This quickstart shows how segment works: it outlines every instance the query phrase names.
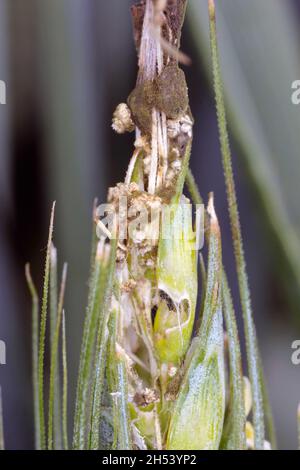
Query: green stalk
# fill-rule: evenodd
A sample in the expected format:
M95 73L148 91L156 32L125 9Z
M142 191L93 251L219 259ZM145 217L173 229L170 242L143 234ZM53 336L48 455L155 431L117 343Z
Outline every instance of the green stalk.
M271 444L272 449L275 450L277 449L277 440L274 421L273 415L270 402L269 395L266 382L262 363L261 356L259 355L260 371L260 378L262 387L263 397L264 410L266 426L267 433L267 437Z
M49 384L49 397L48 420L48 450L53 450L53 441L56 442L57 438L56 433L55 435L56 429L53 425L54 417L55 395L55 386L56 382L55 380L57 371L58 359L58 352L60 331L64 299L66 283L67 273L67 264L64 264L61 284L59 300L57 312L56 324L52 343L51 348L50 377ZM61 430L61 425L59 422L59 426Z
M249 372L253 393L253 420L255 435L255 448L261 451L264 447L264 440L265 436L264 421L263 396L262 385L260 377L260 368L257 341L256 332L252 314L252 310L248 280L246 270L246 265L243 246L234 179L233 175L231 154L228 135L225 106L224 101L218 49L216 27L215 5L213 0L209 0L210 34L214 84L220 141L224 174L227 192L228 205L237 270L242 309L245 327L246 346Z
M188 168L186 175L185 182L191 197L195 205L201 205L204 203L196 182L193 174L190 168Z
M38 370L38 347L39 309L39 300L36 288L32 279L30 271L30 265L26 263L25 270L25 275L29 291L31 296L32 302L32 359L32 383L33 391L34 413L35 444L36 450L40 450L40 434L39 411L39 398L38 400L39 393Z
M90 258L90 264L89 279L93 278L92 277L94 267L97 248L98 241L97 232L95 229L96 213L98 203L98 199L96 198L95 197L93 204L93 209L92 216L93 214L92 221L92 235L91 239Z
M51 248L50 265L50 342L51 348L54 339L56 327L56 323L58 312L58 301L57 278L57 250L52 242ZM55 366L56 371L55 373L54 396L53 421L54 432L55 437L54 442L54 448L58 450L62 448L61 421L60 385L59 366L58 363Z
M100 281L101 289L99 303L99 314L97 340L96 339L95 369L93 383L93 400L91 414L90 449L96 450L99 449L100 426L102 394L104 389L104 380L106 364L107 341L108 335L108 323L110 311L110 306L114 277L116 253L116 240L113 240L110 246L110 253L107 265L103 263Z
M67 409L68 387L68 382L67 359L66 335L66 328L65 313L63 309L62 316L62 353L63 375L63 389L62 412L62 418L63 444L64 450L68 450L68 428Z
M187 145L184 156L183 155L182 167L180 173L176 182L175 191L175 193L171 201L171 205L173 204L174 205L178 203L183 193L183 189L187 175L189 168L189 164L191 152L192 142L189 142Z
M225 423L221 444L221 448L229 450L246 450L246 444L245 429L246 421L244 399L244 385L242 369L242 360L235 313L230 290L224 270L223 271L222 289L223 305L223 310L228 338L229 352L229 363L230 367L229 371L230 389L229 407Z
M45 350L46 328L48 302L49 284L50 262L50 254L53 230L55 207L55 203L53 203L51 214L47 248L45 264L44 280L42 300L42 305L40 327L39 349L38 360L38 398L39 404L40 446L43 451L46 447L46 441L44 401L44 360Z
M116 332L117 328L117 324L118 308L113 308L110 315L109 328L108 354L107 367L108 390L112 398L113 422L113 435L112 450L116 450L118 447L118 439L120 424L118 420L119 414L117 405L117 401L114 395L111 395L116 391L115 376L116 350L117 338ZM119 298L119 292L118 295Z
M4 442L4 434L3 417L3 413L2 396L2 390L0 386L0 450L4 450L5 449Z
M51 246L50 261L50 291L49 295L50 301L50 344L52 344L55 332L57 315L58 298L57 287L57 250L52 242Z

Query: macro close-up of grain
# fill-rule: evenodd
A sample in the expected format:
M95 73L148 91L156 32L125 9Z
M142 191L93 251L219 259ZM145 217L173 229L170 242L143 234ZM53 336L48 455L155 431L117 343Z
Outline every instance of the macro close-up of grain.
M198 451L289 450L300 449L300 230L299 188L300 168L300 6L297 0L109 0L1 0L0 5L0 300L0 450L99 451L98 463L136 466L139 460L149 464L202 464ZM242 453L245 463L256 452Z

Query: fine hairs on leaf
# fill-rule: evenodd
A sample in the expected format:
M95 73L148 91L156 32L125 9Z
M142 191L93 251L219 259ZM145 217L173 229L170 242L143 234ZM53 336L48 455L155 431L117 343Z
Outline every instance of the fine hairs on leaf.
M259 363L260 367L259 370L262 389L265 419L267 435L272 447L275 451L277 448L277 439L274 420L273 414L271 406L267 384L265 378L262 360L258 350L259 358Z
M56 323L58 312L58 300L57 277L57 250L52 242L51 246L50 267L50 296L49 294L50 302L50 345L52 345L54 339L56 327ZM61 414L60 391L59 365L57 362L55 365L54 389L53 392L53 426L54 428L53 433L55 437L54 440L54 449L62 449L61 422Z
M128 406L128 387L125 361L123 357L123 351L116 349L119 347L118 342L117 324L120 312L118 303L115 303L112 308L109 325L109 331L110 339L108 343L108 383L110 394L112 398L112 403L113 413L112 417L113 425L113 444L112 448L116 450L132 450L131 427ZM117 284L116 289L116 295L119 299L119 287Z
M98 329L96 342L95 363L95 370L92 387L92 397L91 420L90 443L89 448L96 450L99 448L99 435L101 411L101 400L104 387L104 382L107 344L108 324L112 291L114 278L116 250L116 238L111 243L110 248L109 259L103 263L100 282L101 288L101 297L99 300L99 310Z
M230 290L228 284L224 271L223 270L222 289L223 310L228 338L229 360L230 367L229 370L230 377L229 378L230 385L229 400L229 404L223 432L223 436L221 444L221 448L236 450L245 450L246 446L245 429L246 421L244 399L244 393L242 367L242 360L235 314Z
M96 255L98 239L96 235L95 224L97 200L95 198L94 203L92 217L92 235L90 259L90 271L88 287L88 299L84 324L83 331L78 375L75 408L73 442L73 448L79 448L80 442L80 434L82 438L81 441L82 445L84 438L80 432L79 425L80 427L80 414L83 413L82 408L83 405L82 398L84 379L84 375L91 372L85 368L92 366L91 364L87 365L86 358L88 347L88 342L93 332L94 326L91 326L92 316L93 308L92 310L92 305L95 292L95 285L97 278L99 275L99 263L96 262L97 258Z
M49 301L50 319L50 344L52 344L55 332L57 315L58 300L57 283L57 250L52 241L51 245L50 258L50 288L49 297L50 303Z
M55 380L57 371L58 361L58 354L60 331L62 319L63 306L65 293L67 274L67 265L65 262L63 269L59 298L57 309L56 322L54 334L52 339L51 348L50 374L49 387L49 396L48 419L48 450L53 450L53 442L56 444L57 440L56 432L58 427L54 426L53 427L55 414L54 415L55 407ZM59 435L61 435L61 419L58 426L59 430Z
M120 423L119 420L119 409L117 405L117 399L114 394L116 389L115 377L116 347L117 338L116 334L117 324L118 306L117 308L113 308L110 315L110 319L108 327L109 329L109 335L107 355L107 376L109 393L112 398L112 412L113 432L113 436L112 449L115 450L118 448Z
M75 448L84 449L89 447L92 441L89 437L91 422L91 436L93 443L98 442L98 431L96 428L95 420L99 420L99 413L100 413L98 401L94 405L97 409L90 408L93 404L93 393L100 393L102 382L103 365L97 369L98 363L94 361L94 348L96 339L97 351L99 352L102 347L103 335L105 331L104 326L107 322L107 317L103 325L101 316L110 297L112 289L115 258L116 240L113 240L110 246L109 261L106 259L107 255L106 247L103 239L98 242L98 244L91 284L91 291L84 329L82 349L79 372L74 429L74 442L73 444ZM92 370L95 365L96 374L94 386L90 382ZM108 315L108 307L104 313ZM93 411L97 411L95 415Z
M119 420L120 427L119 438L119 446L120 450L132 450L131 432L130 425L130 420L129 416L127 399L128 393L128 389L126 367L124 361L125 360L121 358L116 361L116 376L117 389L120 395L118 397Z
M203 200L202 196L201 196L194 176L190 168L189 167L186 174L185 183L186 185L193 201L195 205L199 205L203 204Z
M101 259L96 255L95 257L94 266L90 282L90 290L84 327L80 359L77 389L73 441L73 447L76 449L85 449L87 446L89 427L87 420L90 394L90 380L93 363L93 349L96 336L98 321L98 312L99 298L101 295L100 289L101 269Z
M45 351L46 329L48 302L50 267L50 261L51 247L54 224L55 203L53 203L51 214L47 247L45 266L44 279L41 314L40 327L39 347L38 362L38 379L39 391L38 395L39 403L39 441L42 451L46 448L45 414L44 405L44 359Z
M117 305L112 308L109 326L110 340L108 344L108 382L111 398L112 396L113 418L113 430L114 434L113 441L113 449L122 450L132 450L132 445L130 421L129 415L127 398L128 394L128 388L125 363L121 352L117 350L118 341L117 330L117 322L119 314L119 305ZM117 291L120 291L117 286ZM118 292L116 297L119 297Z

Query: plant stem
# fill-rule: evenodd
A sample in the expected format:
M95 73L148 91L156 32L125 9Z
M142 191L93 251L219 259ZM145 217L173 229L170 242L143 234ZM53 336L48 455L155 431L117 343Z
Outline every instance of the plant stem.
M57 279L57 250L52 242L51 248L50 265L50 345L52 348L53 341L55 336L56 324L58 313L58 302ZM54 448L58 450L62 448L61 421L61 414L60 391L60 378L58 360L55 365L54 392L53 417L53 426L54 428L53 433L55 437L54 442Z
M262 388L264 408L265 420L266 424L267 436L271 444L272 450L277 450L277 440L274 421L272 410L270 402L268 390L265 378L263 366L261 358L259 351L258 351L260 367L260 377Z
M222 290L223 302L223 310L228 338L229 351L230 377L230 398L229 409L227 417L227 423L228 427L225 437L224 448L234 450L246 450L246 445L245 429L246 421L244 399L244 386L242 368L242 362L240 346L236 321L236 317L233 305L231 293L228 284L227 277L223 268Z
M57 369L58 360L57 359L58 355L58 351L60 331L64 299L66 283L67 273L67 264L64 264L61 284L59 301L58 306L57 314L56 323L51 349L50 377L49 386L49 398L48 421L48 449L51 450L53 449L53 439L55 443L57 438L55 433L56 427L53 428L54 413L55 399L55 381ZM59 427L62 425L59 423Z
M186 175L185 183L186 183L188 190L195 205L199 205L203 204L203 200L198 188L197 184L190 168L188 168Z
M39 349L38 362L38 379L39 391L38 395L39 407L40 441L41 450L45 450L46 446L45 418L44 411L44 362L45 348L46 328L47 314L48 300L49 284L50 262L50 254L53 231L55 207L55 203L53 203L50 220L48 240L45 264L44 283L43 288L42 305L40 327Z

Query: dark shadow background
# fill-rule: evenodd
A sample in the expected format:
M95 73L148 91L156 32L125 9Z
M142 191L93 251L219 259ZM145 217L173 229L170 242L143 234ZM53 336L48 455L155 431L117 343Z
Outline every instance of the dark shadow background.
M33 416L31 392L31 329L30 302L24 279L24 264L30 260L34 279L41 288L49 216L52 201L57 200L55 239L61 266L65 259L69 264L66 309L68 338L70 398L69 406L72 413L82 327L86 297L91 229L91 210L94 197L104 202L108 187L124 179L133 143L133 135L115 136L110 127L112 113L117 104L125 99L134 86L136 74L136 56L132 35L129 7L132 0L0 0L0 78L7 83L7 104L0 107L0 338L7 343L7 365L0 367L0 382L3 392L5 435L7 449L24 449L33 447ZM296 410L300 395L300 367L293 366L290 359L292 341L300 337L299 324L295 318L288 293L281 288L280 267L276 243L258 208L257 198L239 154L239 150L233 141L235 171L255 317L278 430L280 446L284 448L297 448ZM236 280L219 149L215 111L210 85L202 64L197 58L188 23L184 27L182 48L193 60L193 65L186 70L192 110L196 121L192 165L203 195L214 190L217 209L223 231L223 257L227 267L240 320Z

